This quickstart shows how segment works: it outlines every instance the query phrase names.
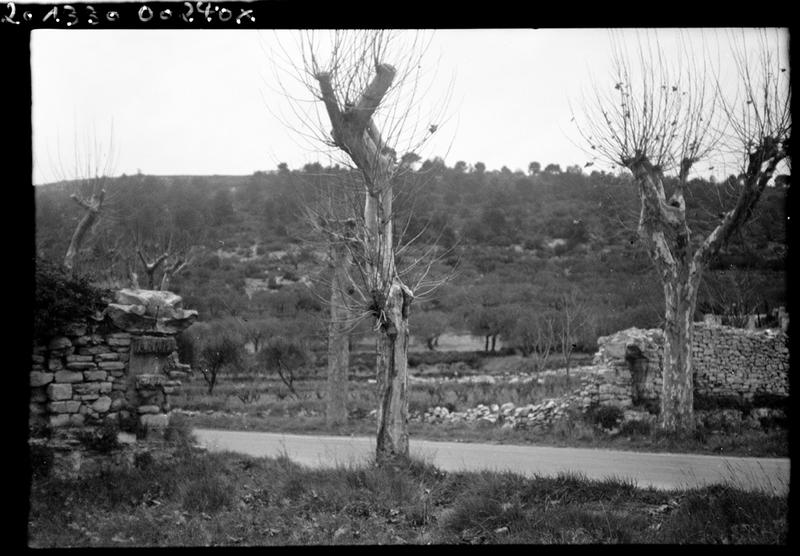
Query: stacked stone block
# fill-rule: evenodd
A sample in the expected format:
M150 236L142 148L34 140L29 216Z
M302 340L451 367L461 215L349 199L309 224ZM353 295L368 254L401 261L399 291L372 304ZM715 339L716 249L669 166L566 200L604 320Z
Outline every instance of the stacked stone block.
M125 407L126 374L129 357L130 335L125 333L100 331L100 326L86 323L79 323L71 326L66 335L53 338L45 345L34 347L30 377L31 396L30 403L32 424L45 425L52 428L77 427L100 424L105 420L116 420L119 416L119 411Z

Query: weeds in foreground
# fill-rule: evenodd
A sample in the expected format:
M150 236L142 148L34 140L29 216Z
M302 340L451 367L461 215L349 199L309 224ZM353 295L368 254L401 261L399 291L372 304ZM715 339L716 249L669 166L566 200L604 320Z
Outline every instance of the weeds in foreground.
M743 491L727 484L686 491L661 491L620 480L590 481L578 474L528 478L511 473L483 472L445 473L428 463L409 459L380 467L369 461L310 471L285 457L258 458L222 453L188 455L178 464L152 463L148 468L108 474L93 481L34 479L31 490L30 545L36 547L89 546L156 546L314 544L487 543L605 543L632 542L661 543L786 543L788 526L786 498Z

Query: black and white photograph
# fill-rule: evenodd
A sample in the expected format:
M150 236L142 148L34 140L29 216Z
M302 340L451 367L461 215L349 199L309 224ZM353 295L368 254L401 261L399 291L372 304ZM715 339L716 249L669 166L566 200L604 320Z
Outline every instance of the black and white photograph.
M789 304L787 294L791 111L788 27L536 27L535 20L504 28L389 28L272 24L264 2L12 3L5 3L0 31L24 37L30 64L31 216L32 333L21 360L28 371L26 544L31 548L126 547L549 544L789 544Z

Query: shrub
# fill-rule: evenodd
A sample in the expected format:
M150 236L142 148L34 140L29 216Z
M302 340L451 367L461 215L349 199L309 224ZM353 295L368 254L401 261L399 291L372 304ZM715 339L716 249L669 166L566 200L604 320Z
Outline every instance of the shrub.
M615 406L602 406L598 405L589 409L586 416L591 423L599 426L604 429L608 430L617 426L622 420L624 415L623 410Z
M752 404L753 407L762 408L778 409L783 411L788 414L789 408L789 397L781 395L766 393L757 393L753 395Z
M85 319L105 307L111 299L111 291L94 287L86 276L71 276L61 267L38 257L35 262L35 295L33 311L34 337L38 339L44 339L63 333L67 325Z
M480 356L478 352L428 351L429 352L413 353L408 354L408 365L411 367L416 367L423 364L427 365L448 364L462 362L471 367L477 367L480 363Z
M79 435L79 439L84 446L90 450L103 454L107 454L119 447L117 436L120 430L119 426L115 423L111 421L107 421L94 430L84 432Z
M649 421L639 420L624 421L620 427L620 434L631 436L647 436L651 434L652 430L652 425Z
M743 398L738 396L709 396L695 393L693 406L695 411L701 410L712 411L723 409L733 409L741 411L743 413L748 413L752 408L752 404Z
M759 419L760 425L763 430L768 431L775 429L788 429L789 423L789 419L787 415L772 415L774 416L762 417Z

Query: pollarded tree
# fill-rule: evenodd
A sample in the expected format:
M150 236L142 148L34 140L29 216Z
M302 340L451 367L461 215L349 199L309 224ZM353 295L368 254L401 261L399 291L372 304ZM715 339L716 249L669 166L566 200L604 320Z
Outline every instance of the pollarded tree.
M348 245L352 258L348 281L363 313L373 318L378 337L377 371L379 395L377 443L377 460L381 462L408 455L408 379L407 356L409 336L409 312L415 293L404 280L396 265L399 230L395 229L395 183L406 168L402 163L404 153L415 152L424 141L437 131L437 120L417 118L422 58L427 46L423 37L411 33L378 31L333 31L326 45L313 31L302 36L301 47L302 54L301 81L324 108L325 117L309 113L296 101L293 106L306 133L342 157L342 162L357 170L363 203L358 213L352 215L355 224Z
M73 232L63 260L63 267L72 275L77 275L76 258L89 233L98 222L102 213L106 199L106 188L108 177L113 171L114 164L113 151L113 127L107 146L101 145L95 137L88 137L85 142L85 148L78 144L78 136L75 134L75 162L71 174L79 179L72 184L73 192L70 196L73 201L82 208L83 212ZM67 174L61 166L59 158L59 167L57 171L60 179L67 179Z
M748 219L779 164L787 158L791 124L789 106L790 92L788 77L780 61L784 33L760 31L754 47L744 31L729 42L736 65L738 90L731 94L710 65L704 51L692 50L691 41L683 40L678 64L670 64L656 37L639 40L637 55L632 57L616 42L611 85L595 89L592 101L585 102L577 126L592 153L632 172L640 201L638 233L649 254L662 284L665 298L663 380L661 399L660 428L673 432L686 432L694 429L692 352L693 320L703 271ZM720 214L712 232L697 242L688 222L685 193L690 172L702 160L723 160L734 152L741 164L734 205Z

